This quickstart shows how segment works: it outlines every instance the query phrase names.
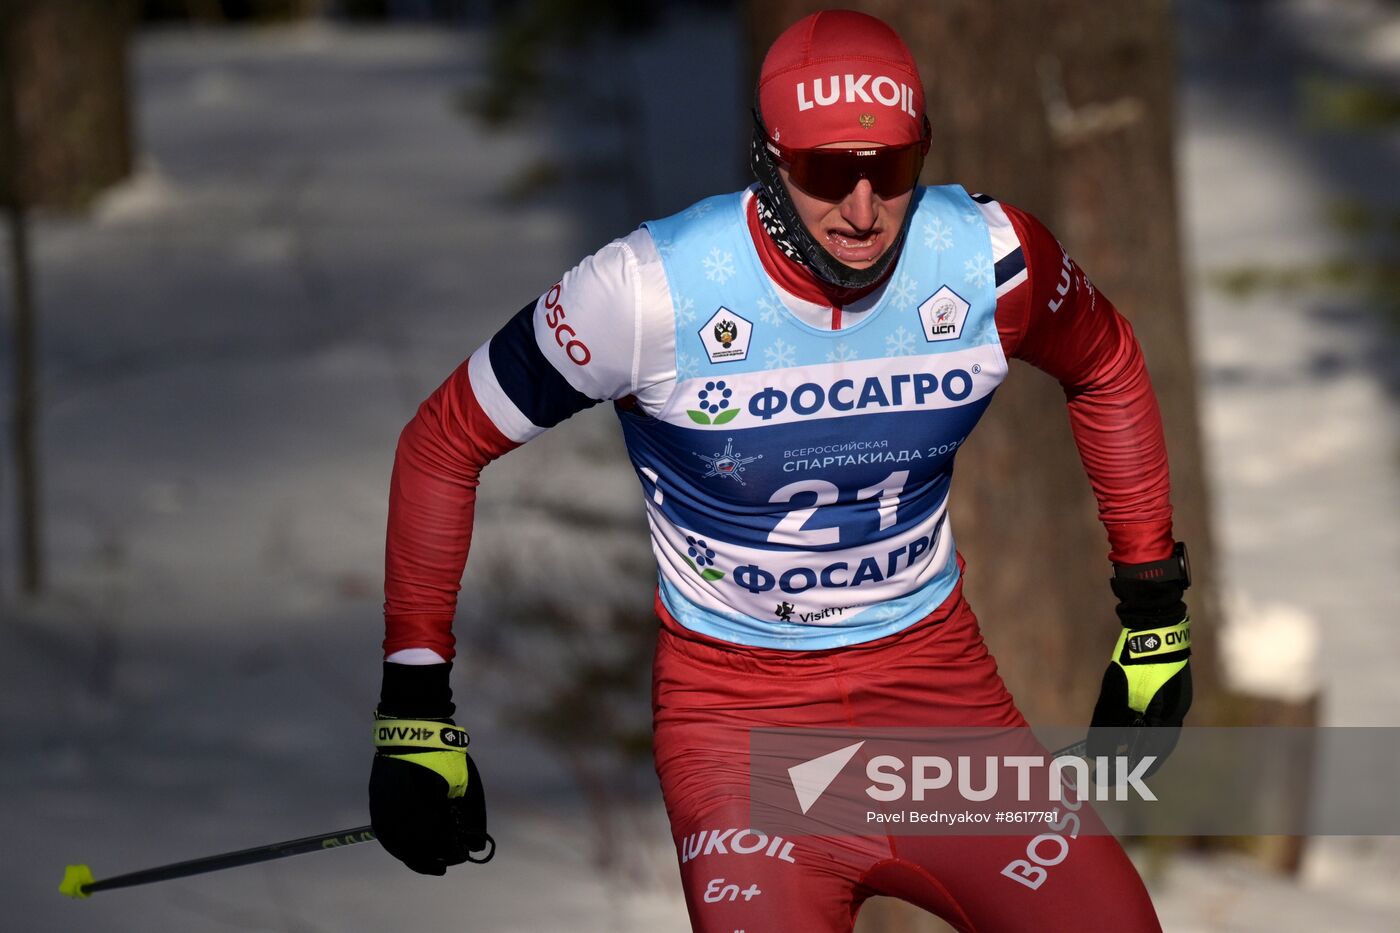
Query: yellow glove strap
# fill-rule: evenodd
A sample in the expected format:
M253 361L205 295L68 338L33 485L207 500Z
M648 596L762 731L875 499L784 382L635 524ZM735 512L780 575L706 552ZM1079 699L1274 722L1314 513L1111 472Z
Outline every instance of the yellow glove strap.
M1128 662L1151 659L1156 656L1174 653L1191 647L1190 620L1189 615L1178 624L1150 629L1131 630L1124 629L1114 656ZM1121 653L1125 646L1127 650L1126 654Z
M1190 621L1189 616L1180 623L1148 630L1122 630L1114 651L1112 662L1119 665L1125 675L1128 687L1128 706L1136 712L1145 713L1148 704L1167 681L1187 665L1186 659L1154 663L1151 658L1181 651L1190 647Z
M469 736L465 730L453 724L427 720L386 718L376 720L374 726L374 747L409 747L449 751L464 751L469 743Z
M424 749L420 751L397 753L381 753L388 757L409 762L429 769L441 776L448 784L448 798L464 797L469 778L466 750L469 743L468 733L456 725L437 721L388 718L376 718L374 725L374 744L377 749L410 747Z

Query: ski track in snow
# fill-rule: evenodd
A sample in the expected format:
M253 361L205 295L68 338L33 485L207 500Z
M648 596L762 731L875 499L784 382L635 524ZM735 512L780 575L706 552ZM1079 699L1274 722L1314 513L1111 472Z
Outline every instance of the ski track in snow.
M81 219L41 218L35 231L44 349L46 499L54 596L35 608L1 604L0 670L11 701L0 714L10 744L0 782L11 843L0 856L0 901L15 929L377 931L394 928L623 931L685 928L672 847L656 795L625 810L618 843L625 871L599 871L590 823L557 758L494 722L492 696L458 666L459 697L488 777L493 827L511 837L491 866L454 870L449 884L409 874L372 845L69 902L54 892L65 862L88 861L98 876L365 822L367 714L375 694L385 493L395 437L419 400L504 319L582 255L634 224L633 195L563 193L508 207L497 196L515 172L558 143L540 123L489 136L451 112L451 96L480 80L482 36L401 29L382 31L316 27L248 32L158 32L141 37L135 65L143 170ZM1337 248L1318 219L1331 193L1311 172L1295 129L1207 87L1209 43L1183 85L1181 168L1207 437L1225 579L1248 596L1321 624L1317 674L1331 723L1400 724L1400 632L1392 623L1400 544L1395 403L1371 365L1381 334L1351 299L1299 294L1232 300L1204 285L1201 273L1222 264L1309 257ZM614 569L648 562L637 493L609 415L581 415L486 474L459 632L488 624L496 570L582 605L620 600ZM1400 910L1390 886L1400 867L1396 839L1314 841L1299 884L1227 858L1179 858L1149 880L1168 931L1384 930ZM672 102L647 98L642 119L659 138L647 172L653 217L727 186L709 158L720 119L666 120ZM732 82L739 59L730 22L690 20L628 56L629 67L680 69ZM1317 48L1384 62L1395 19L1347 30L1306 2L1287 4L1288 22L1306 22ZM610 519L586 534L543 517L569 495L553 479L588 474L587 508ZM1222 2L1188 4L1187 29L1238 28L1238 7ZM1278 62L1267 42L1236 76L1246 90ZM608 129L569 127L568 145L609 152ZM10 527L0 557L13 593ZM711 94L712 111L744 95Z

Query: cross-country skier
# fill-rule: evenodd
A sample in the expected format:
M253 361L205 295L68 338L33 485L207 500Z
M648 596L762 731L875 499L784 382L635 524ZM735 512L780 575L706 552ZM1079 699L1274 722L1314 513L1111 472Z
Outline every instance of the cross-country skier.
M507 322L425 401L400 438L392 480L386 566L386 638L379 738L369 787L373 825L383 846L417 872L440 874L483 846L484 806L471 759L420 721L449 721L455 599L468 552L478 474L485 465L575 413L606 400L614 402L645 502L658 572L653 748L693 927L702 931L849 930L865 897L888 893L938 913L960 930L1159 930L1145 886L1113 837L1081 835L1043 865L1026 862L1027 837L878 836L798 838L791 849L756 848L748 824L748 731L751 727L1024 726L966 603L946 502L954 459L1016 357L1044 370L1064 385L1073 432L1107 529L1121 624L1092 724L1180 726L1191 700L1188 649L1173 647L1189 636L1184 551L1173 541L1167 460L1156 401L1133 331L1037 219L1014 207L954 186L916 185L931 138L920 75L903 41L877 18L835 10L808 16L786 30L767 51L757 89L751 162L758 183L642 226L585 259ZM749 897L709 897L715 878L741 882Z

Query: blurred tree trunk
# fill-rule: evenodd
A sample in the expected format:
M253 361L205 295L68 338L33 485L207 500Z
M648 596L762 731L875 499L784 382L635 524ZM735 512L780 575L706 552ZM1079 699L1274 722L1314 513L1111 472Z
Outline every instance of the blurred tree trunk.
M37 383L34 372L34 319L28 243L28 220L18 182L18 167L21 160L11 87L8 72L9 56L0 56L0 194L9 240L8 254L11 288L11 348L14 378L13 391L12 434L16 464L19 525L20 584L22 591L32 596L41 589L39 493L34 431Z
M11 323L14 383L13 433L19 505L20 571L22 589L33 596L43 585L38 443L37 319L33 298L28 212L34 206L73 208L86 204L97 192L130 174L132 162L126 78L126 43L134 8L124 0L5 0L0 6L0 196L9 229Z
M97 192L129 175L133 160L127 80L127 43L134 10L127 0L5 0L0 6L0 54L4 59L8 93L12 95L19 152L24 155L13 166L24 201L28 206L83 207Z
M1197 633L1198 723L1205 722L1219 683L1211 649L1216 611L1213 549L1179 247L1173 155L1174 79L1172 25L1166 0L1135 4L1130 14L1107 16L1092 0L947 0L934 4L874 0L816 3L806 0L746 4L754 75L766 48L782 29L813 10L840 5L869 12L889 22L910 46L921 69L935 139L922 178L928 184L956 182L1024 208L1044 220L1098 286L1132 322L1145 351L1163 414L1171 459L1176 537L1190 542L1198 579L1189 596ZM982 423L960 455L951 508L957 542L968 558L967 592L1009 687L1030 721L1045 724L1087 724L1116 631L1105 535L1096 518L1096 506L1068 428L1063 392L1048 376L1017 362ZM919 929L876 900L868 929Z
M1174 153L1176 69L1170 4L1165 0L1138 4L1132 16L1104 17L1102 7L1082 0L1053 0L1049 5L1057 55L1042 62L1043 93L1054 143L1052 162L1057 166L1055 226L1061 239L1132 324L1146 355L1162 413L1171 464L1176 537L1190 543L1197 579L1188 595L1199 651L1192 665L1198 689L1197 724L1209 721L1220 698L1220 675L1214 647L1219 610L1211 509L1200 426L1190 319L1182 271Z

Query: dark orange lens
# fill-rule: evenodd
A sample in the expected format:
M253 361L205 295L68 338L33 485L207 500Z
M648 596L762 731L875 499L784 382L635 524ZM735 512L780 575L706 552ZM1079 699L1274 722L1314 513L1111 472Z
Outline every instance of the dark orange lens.
M824 200L841 200L853 190L861 178L869 180L875 193L883 198L895 197L908 191L916 184L922 161L922 146L916 143L908 146L861 149L811 149L782 151L781 160L788 169L791 181L809 194Z

